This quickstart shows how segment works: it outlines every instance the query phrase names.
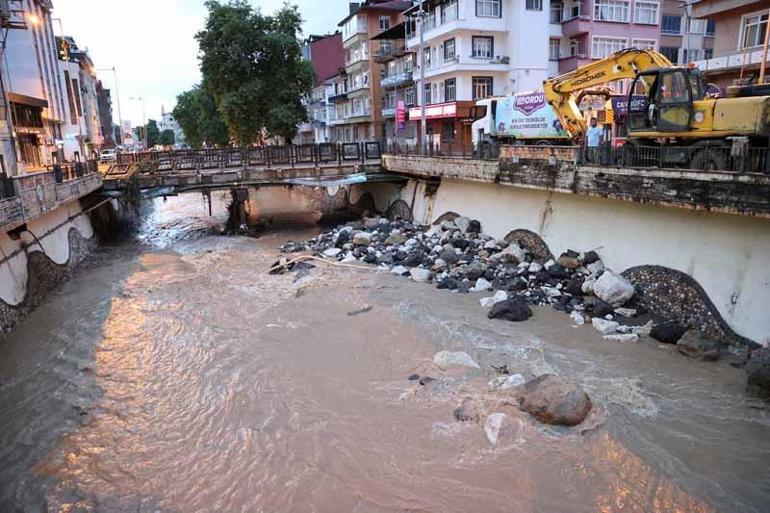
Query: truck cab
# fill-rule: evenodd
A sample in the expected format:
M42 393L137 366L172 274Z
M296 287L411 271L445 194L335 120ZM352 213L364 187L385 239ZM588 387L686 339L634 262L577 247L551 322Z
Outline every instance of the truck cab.
M492 142L493 138L496 134L495 121L495 114L497 103L497 98L486 98L477 101L471 116L476 119L472 124L472 144L477 148L480 142Z

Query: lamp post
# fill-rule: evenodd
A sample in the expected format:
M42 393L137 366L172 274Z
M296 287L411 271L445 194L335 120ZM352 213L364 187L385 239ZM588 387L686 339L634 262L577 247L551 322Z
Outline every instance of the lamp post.
M117 76L116 67L113 66L112 68L97 69L96 72L105 71L111 71L113 72L115 87L115 92L117 104L119 123L119 128L121 135L121 145L123 140L123 123L121 111L120 97L119 93L118 80Z
M77 97L74 96L80 93L74 89L73 74L71 67L71 61L69 48L65 46L65 35L61 18L52 18L52 21L56 21L59 26L61 41L61 47L63 59L66 62L67 72L69 76L69 82L70 82L65 90L71 91L73 98L72 107L75 107L75 116L77 120L78 130L78 145L80 149L80 158L86 159L83 141L83 133L81 116L77 112ZM81 80L78 80L78 84L80 84Z
M143 127L143 146L146 151L148 148L148 131L146 115L145 106L145 102L143 97L139 96L140 97L129 97L130 100L140 101L142 105Z
M426 14L423 7L424 0L420 0L418 13L419 25L419 44L418 49L420 56L420 89L418 93L420 99L421 113L421 143L423 148L427 150L427 128L425 106L425 66L424 43L424 22Z

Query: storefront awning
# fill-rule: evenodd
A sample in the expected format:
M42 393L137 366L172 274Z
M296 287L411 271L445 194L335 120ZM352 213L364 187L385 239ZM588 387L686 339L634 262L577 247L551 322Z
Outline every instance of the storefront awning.
M48 108L48 103L45 99L41 99L16 93L9 92L8 97L9 101L13 103L26 105L39 108Z

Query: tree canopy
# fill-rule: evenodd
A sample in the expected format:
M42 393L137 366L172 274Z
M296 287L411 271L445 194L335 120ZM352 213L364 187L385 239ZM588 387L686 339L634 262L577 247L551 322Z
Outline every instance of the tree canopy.
M212 95L218 112L226 125L232 138L239 144L244 145L258 141L264 136L279 136L289 139L295 135L297 124L307 120L307 111L302 99L308 95L313 83L313 72L311 64L303 59L299 37L302 21L296 6L286 4L272 16L264 15L244 0L230 0L225 3L215 0L208 0L206 4L208 15L204 29L196 35L200 49L200 65L203 77L201 88Z
M183 130L188 143L195 148L200 148L204 144L222 146L227 145L230 140L228 129L219 113L214 96L208 91L199 86L196 87L177 96L177 103L173 111L173 115Z
M160 134L158 140L158 144L165 146L170 146L174 145L175 141L175 134L173 130L169 129L164 129Z
M156 120L150 119L147 123L146 128L142 126L135 127L134 131L136 135L139 140L145 141L145 133L147 134L146 145L147 148L151 148L157 144L158 144L158 141L160 133Z

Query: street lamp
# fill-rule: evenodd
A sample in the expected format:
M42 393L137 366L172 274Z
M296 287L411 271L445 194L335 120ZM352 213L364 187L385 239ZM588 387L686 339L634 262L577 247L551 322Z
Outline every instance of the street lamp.
M425 105L425 64L424 41L424 22L426 15L423 6L425 0L420 0L418 13L419 23L419 45L418 49L420 58L420 89L418 93L420 99L421 113L421 140L423 148L427 150L427 129Z
M96 72L107 71L112 71L113 73L115 85L115 91L117 103L119 123L119 128L121 135L121 144L123 139L123 123L121 111L120 97L119 93L118 80L117 76L116 67L113 66L112 68L97 69Z
M143 145L145 150L149 149L148 148L148 131L146 115L145 106L145 102L143 97L139 96L140 97L129 97L129 99L136 101L140 101L142 104L142 111L144 128L143 129Z

